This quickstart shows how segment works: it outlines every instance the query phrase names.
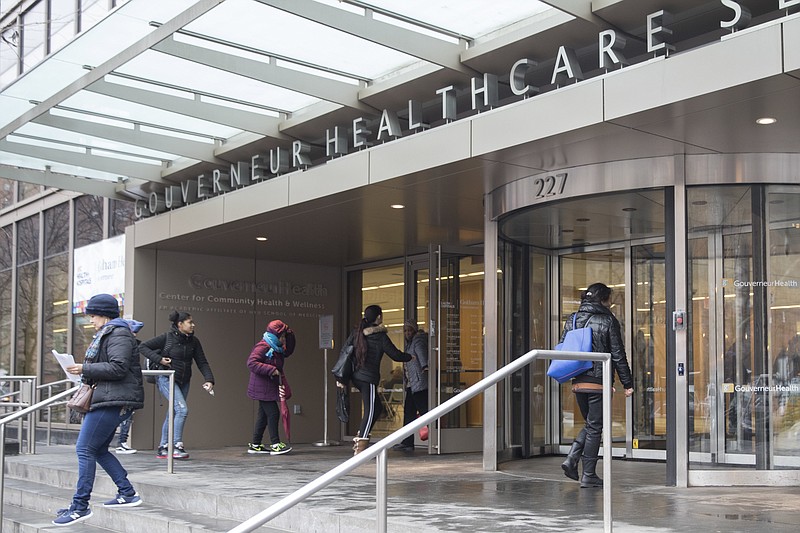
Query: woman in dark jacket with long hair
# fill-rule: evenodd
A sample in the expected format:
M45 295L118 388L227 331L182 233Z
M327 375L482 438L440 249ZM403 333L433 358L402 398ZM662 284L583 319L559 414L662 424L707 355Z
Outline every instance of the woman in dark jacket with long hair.
M69 507L58 511L53 523L58 526L67 526L90 518L92 514L89 503L95 479L96 468L98 464L104 469L117 486L117 497L104 503L104 507L131 507L140 505L142 501L128 480L127 473L114 454L109 451L109 446L120 423L130 418L135 410L143 407L144 394L138 354L135 350L136 341L127 323L119 317L119 306L116 298L108 294L97 294L88 301L85 312L97 332L87 350L83 364L70 365L66 370L70 375L82 375L83 382L94 386L90 410L84 416L76 444L76 452L78 459L78 479L76 491Z
M601 440L603 425L602 405L604 392L602 388L603 377L602 362L594 361L592 368L574 378L572 388L585 423L584 427L574 440L566 460L562 464L565 476L578 481L578 461L582 458L583 474L580 480L581 488L602 486L603 482L596 474L596 466ZM631 371L627 360L619 322L610 310L612 290L602 283L593 283L581 296L581 303L576 315L575 328L591 327L592 331L592 351L610 353L612 370L616 373L625 389L626 398L633 394L633 383ZM561 342L573 327L571 314L565 322Z
M205 380L203 388L213 395L214 377L199 340L194 334L195 326L191 314L175 310L169 314L169 319L172 324L170 331L140 344L139 349L141 354L151 362L151 367L160 367L175 371L174 409L173 458L184 459L190 457L183 444L183 432L188 412L187 402L192 371L192 361L196 363ZM167 412L162 428L162 435L157 454L157 458L166 458L168 450L169 416ZM165 399L169 399L169 376L157 376L156 383L161 394Z
M364 311L364 316L347 341L353 343L355 360L352 382L355 387L359 389L362 395L364 411L358 434L354 439L354 456L368 447L370 432L382 409L378 395L377 386L380 380L380 363L384 353L397 362L406 362L411 360L412 356L403 352L396 347L388 337L386 327L382 325L382 308L377 305L370 305Z

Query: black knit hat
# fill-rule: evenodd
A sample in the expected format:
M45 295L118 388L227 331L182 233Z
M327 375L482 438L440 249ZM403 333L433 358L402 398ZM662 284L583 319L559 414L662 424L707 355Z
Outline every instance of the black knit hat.
M119 317L119 305L116 298L108 294L98 294L91 298L86 305L85 314L89 315L102 316L108 317L112 319Z

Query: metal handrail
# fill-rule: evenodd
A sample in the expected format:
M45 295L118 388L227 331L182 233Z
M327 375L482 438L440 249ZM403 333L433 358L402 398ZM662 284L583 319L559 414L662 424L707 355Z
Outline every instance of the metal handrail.
M20 375L18 376L2 376L1 381L7 381L26 382L32 384L29 393L29 397L27 401L23 401L22 396L22 389L10 393L4 396L9 398L17 395L20 401L12 402L3 402L0 406L15 407L25 407L34 405L36 402L36 394L38 377L30 375ZM33 423L33 411L28 414L28 440L27 440L29 452L32 453L35 448L35 429L32 429ZM19 419L19 424L18 435L20 446L23 440L22 435L23 423L20 417L16 417L12 419ZM5 415L1 418L5 420L11 417L11 415Z
M167 463L167 473L171 474L174 473L174 460L173 456L174 448L174 400L175 374L175 370L142 370L143 376L158 376L165 375L169 377L168 419L168 440Z
M66 400L52 403L47 405L47 418L46 441L47 446L51 445L52 435L52 408L66 404ZM68 378L43 384L36 387L38 391L47 391L47 399L53 396L53 388L57 386L63 385L67 386L74 381ZM35 453L35 439L34 437L31 453ZM71 424L68 417L65 424L68 426Z
M397 430L352 458L348 460L232 529L227 533L247 533L253 531L264 524L370 460L376 457L376 509L377 513L376 532L387 533L387 449L453 410L494 385L538 359L579 360L601 361L603 366L603 390L610 392L603 395L603 481L604 503L604 532L612 532L611 485L611 378L610 353L573 352L549 350L533 350L481 380L409 424Z
M13 413L0 419L0 532L2 532L4 501L5 459L5 429L7 424L25 416L29 416L29 427L34 426L33 440L35 441L35 424L32 417L34 413L61 401L74 393L80 386L76 385L19 411ZM142 374L155 376L164 375L169 376L169 438L167 468L167 473L173 473L173 467L174 463L172 455L173 451L174 411L174 370L142 370ZM35 446L31 448L29 443L30 450L35 450ZM4 375L4 379L9 378Z
M39 402L5 417L0 420L0 528L2 528L3 519L4 499L5 456L5 429L7 424L23 417L31 415L37 411L73 393L79 388L77 386L61 392L43 401Z

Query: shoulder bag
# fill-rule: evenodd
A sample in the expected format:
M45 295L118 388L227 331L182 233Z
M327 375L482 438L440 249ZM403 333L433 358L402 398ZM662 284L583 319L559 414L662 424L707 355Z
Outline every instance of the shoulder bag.
M172 345L173 336L172 332L167 332L164 348L159 350L155 350L153 351L162 357L169 357L169 351ZM145 358L145 364L146 370L165 370L167 368L157 363L153 363L149 358ZM158 376L152 375L146 375L145 379L147 383L155 384Z
M563 342L555 346L555 350L561 351L582 352L592 352L592 330L588 325L582 328L576 328L576 320L577 312L573 316L573 328L567 332ZM560 383L566 382L578 375L592 368L594 362L590 361L570 360L561 360L553 359L546 374Z
M331 371L331 372L339 383L347 384L350 380L352 376L355 356L354 355L355 349L353 339L353 335L351 335L346 342L341 351L338 359Z
M78 389L66 404L69 409L78 413L84 414L90 411L92 401L93 391L96 385L90 385L86 383L82 383Z

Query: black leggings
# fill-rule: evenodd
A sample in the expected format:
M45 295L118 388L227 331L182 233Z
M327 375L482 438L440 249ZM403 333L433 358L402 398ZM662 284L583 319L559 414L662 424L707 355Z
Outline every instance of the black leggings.
M363 407L363 416L361 422L358 436L363 437L368 437L370 432L376 421L382 412L383 408L378 396L377 385L354 379L353 384L362 393Z
M277 401L268 401L258 400L259 407L257 419L254 428L252 444L261 444L265 430L268 426L269 429L271 444L277 444L281 441L278 429L280 417L279 407Z

